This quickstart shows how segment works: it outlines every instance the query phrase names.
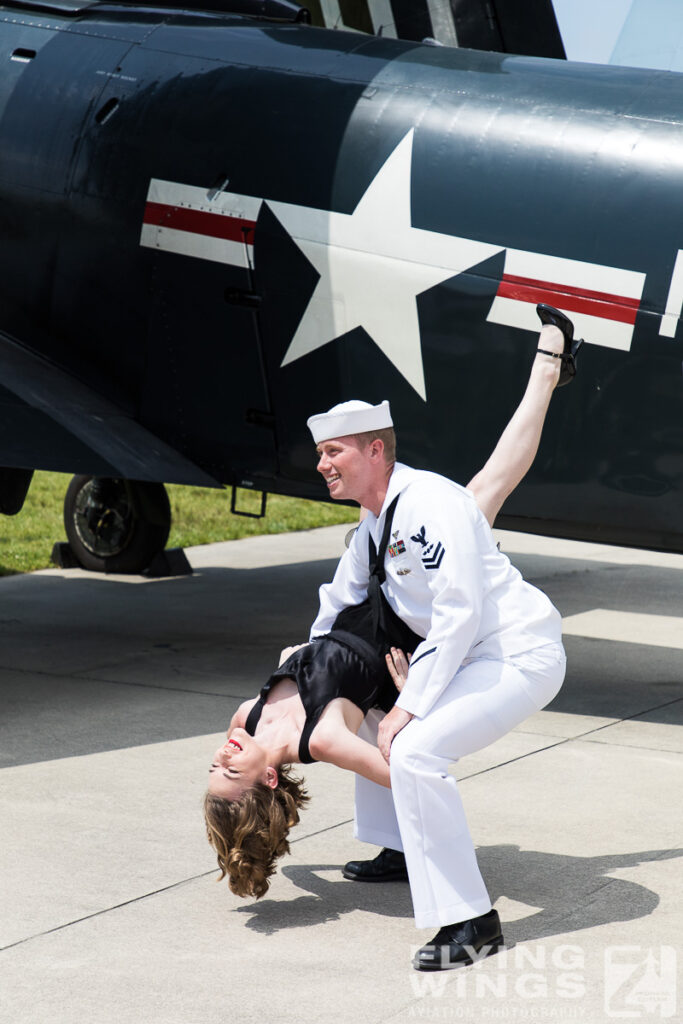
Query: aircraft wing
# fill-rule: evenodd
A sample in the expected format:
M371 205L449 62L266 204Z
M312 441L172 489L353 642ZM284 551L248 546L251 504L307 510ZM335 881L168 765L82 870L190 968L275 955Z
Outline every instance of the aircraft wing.
M20 344L5 333L0 332L0 418L3 440L3 462L5 466L32 466L36 464L36 452L44 447L46 456L38 461L46 467L59 452L59 461L51 467L57 470L80 468L97 475L135 480L163 480L206 487L221 487L220 482L156 436L114 404L76 378Z
M341 0L309 0L305 5L310 9L313 23L330 28L349 29L394 38L417 41L430 37L443 45L535 56L565 58L565 51L551 0L357 0L353 3L346 3Z
M597 5L594 0L353 0L305 0L314 24L415 41L432 38L442 45L538 57L565 58L575 61L677 71L683 71L683 5L672 0L610 0ZM205 0L206 4L219 5L225 0Z

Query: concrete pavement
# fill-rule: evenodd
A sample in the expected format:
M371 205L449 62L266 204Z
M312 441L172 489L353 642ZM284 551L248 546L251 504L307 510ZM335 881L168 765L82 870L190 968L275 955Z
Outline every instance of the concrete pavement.
M293 836L292 850L262 901L241 901L216 882L215 860L202 832L201 801L210 757L237 703L256 692L282 645L304 639L316 607L316 586L332 574L346 526L295 534L256 538L188 550L194 577L151 581L56 570L0 580L0 799L1 813L0 1018L4 1023L201 1024L227 1019L274 1022L401 1022L413 1020L681 1020L681 796L683 792L683 557L501 533L502 546L526 577L546 590L564 615L569 668L566 684L554 703L489 749L461 761L457 769L484 876L503 920L509 951L469 969L430 976L411 970L410 953L432 935L414 929L406 884L366 886L342 880L338 866L366 849L351 836L353 777L323 764L305 767L312 800Z

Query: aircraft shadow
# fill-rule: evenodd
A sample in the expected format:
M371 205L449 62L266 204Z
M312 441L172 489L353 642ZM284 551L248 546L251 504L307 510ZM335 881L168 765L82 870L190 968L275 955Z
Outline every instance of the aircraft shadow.
M0 697L6 706L0 719L2 764L26 763L36 759L36 738L45 759L72 756L224 730L239 702L256 694L273 669L282 646L304 639L317 610L317 586L334 573L334 559L252 568L200 568L193 577L145 582L136 577L126 582L100 577L30 575L0 579ZM669 726L681 720L679 649L567 635L568 671L566 681L548 711L614 720L646 715L648 722ZM613 565L604 573L602 563L593 563L583 571L557 571L557 559L537 557L541 584L565 615L599 607L670 615L679 602L681 571L671 568Z

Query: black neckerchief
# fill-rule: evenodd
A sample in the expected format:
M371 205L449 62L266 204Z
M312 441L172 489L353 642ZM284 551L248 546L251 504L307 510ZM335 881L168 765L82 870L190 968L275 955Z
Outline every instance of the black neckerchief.
M378 550L370 533L369 534L369 564L370 572L368 586L368 596L372 611L373 633L378 634L380 630L386 635L390 632L386 618L386 600L380 586L385 582L386 576L384 564L390 532L399 495L396 495L386 512L384 528Z

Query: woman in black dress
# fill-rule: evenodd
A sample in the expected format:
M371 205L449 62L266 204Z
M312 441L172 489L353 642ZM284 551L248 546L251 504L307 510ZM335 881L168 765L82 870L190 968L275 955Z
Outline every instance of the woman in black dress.
M408 652L420 641L391 610L377 583L372 601L372 573L368 600L341 613L327 637L283 651L282 663L256 698L241 705L231 720L225 744L215 753L209 771L209 784L204 806L208 838L216 852L222 878L227 875L231 890L241 896L262 896L266 892L278 858L289 850L288 831L299 819L299 811L308 799L302 781L291 773L291 764L325 761L357 773L381 785L390 786L389 767L377 748L356 735L367 711L373 706L389 711L408 673ZM468 485L491 526L505 499L526 474L535 457L550 399L565 362L557 356L568 351L566 337L556 326L543 326L526 393L485 466ZM384 550L375 553L375 569L382 569ZM561 377L570 378L565 367Z

